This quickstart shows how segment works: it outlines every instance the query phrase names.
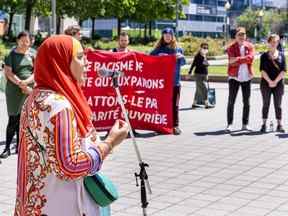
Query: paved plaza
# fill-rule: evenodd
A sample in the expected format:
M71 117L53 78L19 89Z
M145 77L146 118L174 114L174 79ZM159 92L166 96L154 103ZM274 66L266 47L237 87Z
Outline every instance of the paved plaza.
M180 122L183 132L180 136L168 135L158 135L144 131L142 137L137 138L143 159L151 166L147 169L153 193L149 198L148 215L163 216L288 216L288 134L268 133L264 135L257 132L261 124L261 110L262 102L258 84L253 85L252 90L250 123L254 131L250 133L238 130L241 128L242 104L240 91L235 109L235 130L231 135L224 132L226 124L227 84L211 83L211 86L216 88L217 94L217 108L208 110L202 109L192 110L190 109L195 91L195 82L182 82ZM103 172L113 180L118 187L121 197L112 206L112 216L142 216L139 188L135 186L134 172L138 170L138 165L131 139L127 139L123 144L116 149L103 166ZM9 216L13 215L15 196L17 155L14 155L3 161L0 167L0 216ZM4 94L0 93L0 135L1 141L5 140L5 131L7 120ZM288 92L285 93L283 105L284 126L288 130ZM274 109L272 105L269 116L274 119ZM277 124L274 120L274 130Z

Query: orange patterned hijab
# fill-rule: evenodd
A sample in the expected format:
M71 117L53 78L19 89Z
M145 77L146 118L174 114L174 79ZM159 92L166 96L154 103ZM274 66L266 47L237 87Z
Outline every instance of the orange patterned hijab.
M75 113L76 118L78 127L83 138L86 135L89 129L92 125L90 118L91 116L91 111L89 106L79 84L77 82L72 75L70 68L70 64L72 60L73 55L75 55L75 50L77 50L78 44L74 42L74 46L72 37L64 35L59 35L55 36L52 36L44 41L37 51L37 56L35 61L35 65L34 74L36 84L36 88L43 89L49 89L54 91L65 96L71 104Z

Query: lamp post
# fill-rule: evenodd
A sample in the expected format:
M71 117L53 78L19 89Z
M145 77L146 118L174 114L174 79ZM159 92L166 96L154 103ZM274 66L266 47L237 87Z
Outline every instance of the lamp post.
M52 13L51 33L52 35L55 34L56 34L56 0L51 0L51 5L52 9L51 7Z
M225 40L227 43L228 37L228 27L229 21L228 12L231 7L231 3L230 5L229 1L227 1L224 6L226 12L225 21Z
M261 33L260 35L262 29L263 21L264 12L262 8L258 13L257 16L259 21L257 31L258 29L257 34L257 38L256 38L259 43L261 35Z
M178 38L178 32L179 18L179 0L177 0L176 5L176 25L175 30L177 40Z

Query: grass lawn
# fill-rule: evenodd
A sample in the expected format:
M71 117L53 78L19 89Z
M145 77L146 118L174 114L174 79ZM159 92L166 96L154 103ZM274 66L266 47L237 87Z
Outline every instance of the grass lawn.
M227 65L218 65L216 66L209 66L208 71L209 69L209 75L219 75L226 76L227 74ZM253 67L255 74L256 77L260 77L260 73L259 69L260 59L258 59L254 61ZM181 74L183 75L187 75L189 69L182 69ZM288 61L288 57L286 54L286 64ZM288 78L288 73L286 75Z

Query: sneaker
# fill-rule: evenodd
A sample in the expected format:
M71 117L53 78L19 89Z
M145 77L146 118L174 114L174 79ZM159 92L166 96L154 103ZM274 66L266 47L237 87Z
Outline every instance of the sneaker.
M285 131L282 125L278 125L276 131L281 133L285 133Z
M227 126L225 130L228 132L231 132L232 130L232 124L231 124Z
M205 109L215 108L213 107L215 106L209 105L205 105Z
M193 104L191 108L194 109L198 108L199 106Z
M173 130L173 134L176 135L180 135L182 132L180 128L178 127L174 127Z
M250 125L243 125L242 128L242 130L251 131L253 130L248 126Z
M266 125L267 124L262 124L260 131L260 132L265 133L266 133L267 128Z

